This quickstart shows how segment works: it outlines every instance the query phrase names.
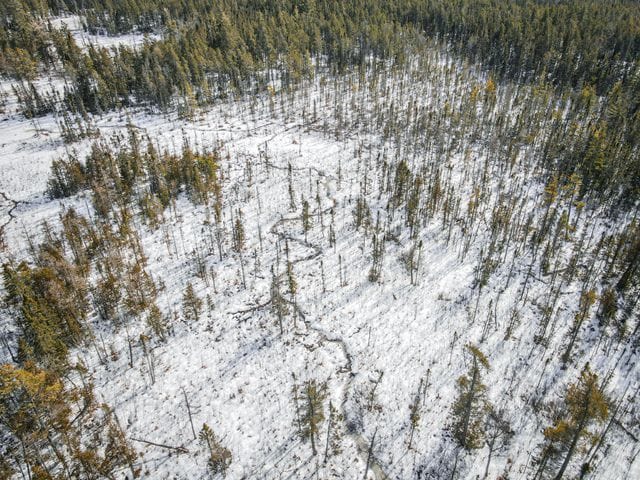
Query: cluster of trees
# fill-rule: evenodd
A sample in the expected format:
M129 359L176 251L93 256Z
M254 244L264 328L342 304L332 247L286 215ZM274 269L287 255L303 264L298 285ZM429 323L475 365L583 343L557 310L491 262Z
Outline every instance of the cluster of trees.
M446 37L459 53L491 67L498 75L520 80L533 80L540 74L559 84L579 87L585 84L595 85L599 93L606 93L616 83L635 71L640 50L640 32L636 20L639 12L637 3L629 0L614 0L605 2L594 0L570 0L559 2L531 0L508 1L492 0L428 0L418 3L411 13L427 33L432 32Z
M80 344L86 333L85 322L88 309L87 288L86 278L79 267L66 259L60 249L51 248L47 245L40 250L35 266L30 266L25 261L17 265L5 264L3 268L3 281L7 292L6 301L16 319L22 333L18 358L25 360L36 359L51 368L57 369L64 365L69 347Z
M593 142L607 142L605 133L592 130L604 115L613 118L610 110L585 99L590 95L584 91L565 96L558 95L545 83L527 87L509 83L499 87L491 80L482 83L432 65L439 60L435 54L429 65L419 65L399 77L419 85L450 85L450 91L423 91L430 98L428 106L415 101L417 91L397 89L393 102L376 101L369 107L370 99L385 98L389 93L387 70L374 71L365 79L336 83L336 98L344 96L342 103L329 100L321 105L330 109L335 120L328 135L339 135L338 130L371 134L381 130L387 139L399 146L396 159L393 152L375 157L360 149L355 151L362 173L358 181L360 190L353 202L354 226L371 240L373 278L378 278L385 242L396 237L393 233L400 221L407 229L411 242L403 260L412 276L420 262L419 233L427 221L440 220L450 242L457 234L463 236L461 251L464 255L485 230L481 222L488 222L488 241L483 247L477 274L477 285L482 289L495 271L510 257L509 252L521 244L533 257L524 292L537 268L554 279L551 310L555 309L556 291L561 285L584 273L585 293L599 284L605 304L601 309L609 319L602 324L622 326L613 321L618 306L634 298L628 294L638 283L638 245L633 236L637 228L637 168L638 154L621 146L622 141L613 141L608 148L616 151L604 154ZM583 221L589 214L615 217L618 227L599 237L584 227ZM545 193L534 199L535 207L521 202L528 194L527 179L546 184ZM437 155L465 157L453 167L461 170L462 177L452 177L450 171L434 159ZM592 254L604 263L603 269L591 268L582 273L579 259ZM496 193L486 187L499 178L500 192ZM346 104L353 107L347 119L343 113ZM578 326L589 316L585 314L576 317ZM557 275L565 261L568 267L562 275ZM472 151L474 157L483 158L482 162L471 162ZM514 181L506 181L506 176L515 173ZM569 263L565 257L567 247L571 251ZM509 114L515 107L517 115Z
M28 257L19 262L9 261L3 265L4 312L15 319L19 337L10 343L2 337L16 365L5 366L0 381L0 433L11 441L0 454L8 476L19 469L27 478L112 478L114 470L128 465L134 478L139 472L133 467L136 457L110 408L94 404L91 381L85 378L84 367L70 363L69 352L74 347L92 345L102 363L118 357L118 352L97 341L92 322L119 329L135 319L144 319L150 332L140 336L139 342L129 337L129 366L133 367L135 347L140 347L151 383L155 382L155 358L152 350L172 333L171 316L163 313L155 302L160 287L147 271L147 259L134 218L140 213L152 229L160 226L166 210L182 193L196 204L205 204L218 228L222 220L221 173L219 169L220 151L197 153L186 144L180 154L160 153L149 139L141 140L132 128L125 137L96 142L82 162L72 154L53 162L49 184L49 194L57 199L87 190L92 202L86 217L71 207L60 212L58 231L45 222L38 237L29 237ZM210 430L203 429L202 439L208 446L212 473L224 473L231 460L230 452L223 448ZM198 322L204 304L189 282L184 292L182 312L185 320ZM69 381L70 376L82 378L82 390ZM240 242L236 232L232 244ZM173 235L173 249L178 246ZM167 231L168 250L171 242ZM244 228L238 223L235 230Z
M45 0L10 0L0 5L0 72L19 78L29 80L35 79L40 65L49 66L54 62L55 56L49 47L49 36L46 31L45 22L50 12L50 7Z
M315 379L311 379L299 384L294 383L292 394L295 411L295 427L298 434L304 441L309 441L313 457L319 455L323 457L323 462L326 464L330 457L341 454L344 432L344 418L330 400L327 408L328 387L326 382L321 382Z
M232 455L229 449L223 446L220 440L211 428L205 422L199 434L200 440L206 445L208 452L208 457L207 464L212 475L215 476L219 474L225 476L226 472L232 461Z
M93 261L111 265L117 260L106 261L112 251L123 249L125 242L110 244L114 237L112 232L99 232L73 210L68 210L61 215L62 231L56 234L45 222L42 229L43 242L39 245L30 244L31 261L8 262L3 265L4 313L14 317L18 329L17 352L7 341L6 346L15 363L0 366L0 434L3 438L3 448L0 452L0 463L3 467L2 478L10 478L13 473L19 473L25 478L41 479L60 478L111 478L123 468L129 469L134 479L139 473L134 465L137 455L130 445L113 411L106 405L99 404L94 397L92 384L83 364L69 362L69 350L73 347L96 342L87 317L93 309L104 311L112 298L116 302L121 291L109 282L109 274L114 279L113 272L104 271L94 287L89 282L90 267ZM130 298L143 273L142 269L130 268L124 297Z
M141 207L142 212L152 225L157 225L163 212L181 192L185 192L193 203L211 205L219 222L222 208L220 158L220 151L202 152L194 151L185 140L181 154L175 154L168 151L160 152L149 138L142 141L134 129L130 127L128 137L114 136L108 141L98 141L94 143L88 156L82 162L75 155L68 155L53 162L47 191L52 198L68 197L88 188L92 191L96 213L107 218L115 205L126 208L135 200Z
M199 19L191 33L205 26L210 36L232 54L229 58L241 64L243 59L233 50L247 51L253 61L295 49L301 56L322 54L348 65L355 54L361 59L369 53L381 57L398 54L393 48L394 36L404 27L444 37L461 53L488 65L499 74L529 80L544 72L557 83L577 85L593 83L604 93L633 69L640 49L640 31L634 19L638 14L637 2L621 0L607 2L575 0L563 2L473 0L402 0L394 3L376 1L278 0L263 1L217 2L215 6L201 0L162 2L162 8L158 8L158 2L149 0L104 2L93 0L78 5L73 1L63 2L68 11L85 14L85 27L94 32L103 31L113 34L135 31L148 32L181 27L197 11ZM256 24L250 20L253 15L258 17ZM36 11L45 12L40 4ZM233 45L231 39L242 44Z
M500 76L531 80L542 74L561 85L594 85L600 93L606 93L617 83L634 73L640 44L638 27L633 20L638 14L638 3L626 0L606 2L573 0L565 2L470 0L404 0L396 2L307 0L232 1L210 2L199 0L162 2L146 0L105 2L95 1L12 0L3 4L0 42L4 71L25 79L33 79L39 65L47 67L59 61L78 74L77 87L92 79L99 83L114 81L129 89L105 93L153 93L143 85L162 73L154 87L166 86L153 100L162 104L168 87L171 92L210 94L216 87L231 83L236 87L247 86L249 75L282 64L285 77L296 77L310 72L309 59L322 56L339 69L364 61L370 55L402 59L404 52L398 37L418 33L444 38L459 52L490 67ZM59 14L65 11L83 15L85 28L93 33L163 32L164 39L150 42L139 52L124 48L116 52L98 49L83 56L67 32L48 29L45 21L49 13ZM134 72L141 84L134 85Z
M28 361L19 366L7 365L0 366L0 433L3 439L3 447L0 453L0 478L7 479L19 474L23 478L37 479L114 478L125 468L133 478L139 477L139 471L134 465L137 455L128 442L115 414L105 405L100 405L94 397L91 383L86 381L82 365L75 367L84 382L79 386L71 386L54 372Z
M127 139L127 148L114 151L108 143L95 144L84 164L72 157L53 163L50 191L53 196L66 196L91 186L94 214L86 217L71 208L60 213L60 232L43 223L40 244L30 239L30 259L3 264L4 311L15 319L19 334L16 351L7 343L16 365L3 367L0 383L0 432L10 441L1 454L8 471L20 470L27 478L110 478L116 469L129 465L133 476L138 476L133 466L136 457L110 408L97 405L92 396L92 385L84 376L83 366L69 364L69 349L91 343L103 362L114 354L96 341L89 317L96 314L99 320L117 326L136 318L145 318L153 337L163 342L170 331L167 318L155 304L158 288L146 269L146 259L131 211L136 201L151 223L157 222L164 208L183 190L196 202L205 202L219 194L217 179L217 153L197 154L187 148L179 155L157 154L152 145L142 154L137 138L132 132ZM150 376L154 380L153 358L148 337L141 336L140 343L149 364ZM185 298L185 315L200 308L196 298ZM69 374L83 378L81 389L68 381Z
M85 366L69 362L69 349L77 346L92 344L102 362L114 355L103 343L99 347L88 316L96 313L100 320L117 325L133 317L146 316L151 330L161 341L167 333L166 320L154 303L157 287L145 269L146 260L130 218L123 213L114 221L94 219L90 221L70 208L60 214L61 232L55 232L46 222L42 228L42 243L30 242L31 259L3 264L3 278L5 290L4 312L15 319L18 329L17 352L6 342L15 364L3 366L0 382L0 433L8 439L7 449L0 453L12 470L19 469L26 478L111 478L122 466L129 467L134 478L139 474L133 465L137 458L111 410L95 402L91 381L86 377ZM145 339L141 337L142 349L147 353ZM82 387L78 387L72 378L81 379Z
M8 473L19 469L27 478L111 478L114 470L129 465L134 477L139 475L133 466L136 457L109 407L97 405L92 396L92 384L85 377L83 367L69 362L70 348L91 344L103 363L118 354L95 339L90 317L117 328L137 317L145 319L151 333L140 337L140 345L145 357L151 381L155 381L155 374L152 337L162 343L171 332L170 320L155 303L159 287L146 270L147 261L131 209L136 209L147 218L151 226L157 227L165 209L183 191L193 202L210 204L214 216L221 203L217 153L197 153L186 147L180 154L158 153L150 141L143 153L135 133L131 131L123 148L121 138L95 144L83 163L73 156L54 162L49 184L51 195L57 197L72 195L83 189L90 189L93 202L92 214L85 217L72 208L61 211L59 232L44 222L39 243L30 237L30 257L19 262L11 261L3 265L4 312L15 319L20 338L12 345L4 340L16 364L3 367L0 383L0 434L11 440L0 454ZM196 322L203 304L189 283L184 296L184 318ZM82 377L82 390L67 380L70 375ZM133 363L134 340L129 339L130 367ZM214 449L213 437L207 435L210 448ZM212 463L217 451L211 450ZM211 466L217 473L222 466Z
M540 447L535 462L537 466L533 478L537 479L548 478L561 479L574 458L575 454L580 451L581 442L587 443L596 439L603 440L590 430L591 425L604 423L609 417L610 401L605 395L598 378L587 363L583 368L576 382L569 385L562 401L552 407L552 425L544 428L544 440ZM507 446L514 433L502 412L496 411L487 399L487 388L482 379L483 372L490 368L487 357L474 345L466 345L466 351L470 360L470 370L458 379L458 395L452 407L451 416L452 420L450 430L458 446L467 451L487 446L489 450L484 479L486 478L493 453ZM580 468L583 474L590 470L588 459Z
M141 103L166 109L177 104L186 113L191 112L194 105L210 103L215 98L239 91L249 91L264 87L275 75L287 86L313 73L313 59L321 59L341 71L351 64L364 62L369 55L384 56L391 51L402 52L404 47L393 34L401 28L398 21L386 11L385 2L374 2L366 8L352 2L281 2L225 1L212 3L200 0L185 2L82 2L81 7L76 1L56 2L55 11L66 10L84 15L86 29L95 32L122 33L132 31L161 32L162 39L146 41L139 49L121 46L112 50L91 45L85 53L80 49L69 32L48 27L42 18L48 10L43 1L38 10L20 0L13 0L5 6L5 30L0 30L1 62L3 72L26 82L35 79L39 68L57 68L68 79L64 97L66 107L76 112L98 113L133 103Z

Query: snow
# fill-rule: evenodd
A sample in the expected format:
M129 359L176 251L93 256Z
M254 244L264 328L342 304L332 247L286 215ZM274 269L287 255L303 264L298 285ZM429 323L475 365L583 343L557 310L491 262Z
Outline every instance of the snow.
M111 36L106 34L91 34L85 31L83 27L82 18L76 15L70 15L68 16L55 18L50 21L53 28L60 29L65 28L71 33L79 46L87 48L91 45L99 46L110 49L116 47L123 46L136 47L140 46L147 41L152 41L161 38L158 34L147 34L135 33Z
M615 345L610 352L596 346L584 330L573 356L581 360L563 371L557 358L564 336L557 332L546 347L533 342L548 287L543 279L533 279L525 301L520 294L530 261L530 252L510 250L480 293L475 285L476 267L488 241L488 216L466 254L462 251L463 233L454 225L449 242L448 226L438 214L421 228L422 263L414 286L399 258L413 243L406 228L398 228L398 242L387 241L381 282L372 283L366 278L371 264L372 235L354 231L352 214L364 172L371 172L368 199L374 222L378 210L385 222L386 196L380 197L377 158L405 155L417 165L420 160L400 137L409 133L411 122L394 138L358 125L359 118L375 118L378 110L405 109L410 101L433 112L460 101L460 83L437 83L437 75L460 66L444 55L434 60L434 82L389 75L384 85L361 85L354 77L336 81L318 78L295 94L283 92L221 103L191 120L133 110L93 119L103 137L125 130L130 122L164 148L180 151L184 137L197 148L213 148L221 142L225 151L224 224L228 230L231 210L242 209L247 238L244 260L248 288L242 288L239 257L229 252L220 261L216 250L207 247L206 209L179 198L176 212L166 211L166 224L176 233L167 246L164 226L153 232L136 217L153 279L165 285L157 303L164 312L179 312L183 288L191 281L201 299L210 296L212 305L198 322L174 321L174 335L165 343L153 342L157 381L152 383L138 338L148 330L143 319L131 319L123 329L93 321L98 343L81 348L72 354L89 366L98 397L114 408L129 438L185 447L190 453L180 454L135 441L144 478L207 479L204 448L192 435L184 397L188 396L197 432L206 421L234 455L227 478L295 479L316 478L363 478L368 445L375 432L374 464L369 478L409 479L453 461L454 447L446 432L458 377L467 371L463 346L473 342L487 355L491 367L483 379L495 409L504 409L516 435L507 449L494 454L488 476L495 479L508 467L510 479L532 478L531 463L550 417L536 411L537 400L548 402L560 399L587 359L601 376L609 375L607 392L637 391L640 373L630 348ZM44 195L50 163L69 149L86 154L91 141L65 146L52 115L33 122L21 118L9 107L0 122L0 190L7 198L1 204L8 246L2 259L26 255L25 234L37 237L43 219L55 224L61 206L73 206L85 215L89 212L89 194L52 202ZM341 407L355 432L344 436L344 451L324 464L296 434L292 387L308 379L327 381L332 403ZM465 209L487 155L480 142L443 153L431 148L431 155L442 155L443 176L451 178ZM285 237L298 285L299 318L287 317L282 336L268 304L272 267L280 257L279 275L283 271ZM607 438L606 456L600 456L594 475L603 479L640 478L640 462L630 461L638 448L618 429ZM567 331L574 314L581 286L578 281L565 286L558 304L557 330ZM413 450L407 450L409 409L422 378L429 378ZM483 474L488 448L460 459L461 479ZM216 273L216 287L195 276L195 250L207 252L206 265ZM308 200L315 215L306 242L300 219L300 195ZM534 210L543 188L541 182L522 190L523 208ZM494 205L510 185L499 186L496 166L489 200ZM606 230L606 220L596 212L580 229ZM289 211L287 165L291 165L297 210ZM371 412L364 405L380 372L384 371ZM329 246L330 207L334 208L337 245ZM515 307L521 319L507 340L505 330ZM140 38L98 39L103 44L136 43ZM101 364L96 351L103 345L115 354ZM78 21L61 19L75 34L80 35ZM482 342L485 319L494 312L496 316ZM341 122L350 127L338 136L331 130ZM516 169L509 181L515 185L525 172ZM129 367L128 338L133 342L133 367ZM521 148L518 167L525 165L527 147ZM324 268L326 289L322 288L320 260ZM425 144L447 131L444 125ZM341 286L339 268L341 261L345 279Z

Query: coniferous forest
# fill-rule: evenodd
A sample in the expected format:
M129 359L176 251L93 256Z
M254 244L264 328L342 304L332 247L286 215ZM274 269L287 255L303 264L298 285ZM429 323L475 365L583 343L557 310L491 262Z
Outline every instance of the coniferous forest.
M0 10L0 480L138 479L554 479L640 479L640 2L628 0L2 0Z

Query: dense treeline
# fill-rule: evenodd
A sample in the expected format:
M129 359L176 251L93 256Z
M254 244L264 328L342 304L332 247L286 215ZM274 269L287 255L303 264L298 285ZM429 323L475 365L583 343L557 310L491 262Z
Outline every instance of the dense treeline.
M19 3L12 4L15 8L6 12L7 24L4 32L0 32L4 71L24 80L34 79L38 67L50 68L57 59L70 81L66 93L67 103L71 108L91 112L98 112L136 101L169 108L176 93L187 103L207 104L218 96L265 85L274 75L287 85L313 73L312 60L320 57L340 71L353 63L361 63L369 56L383 57L402 54L404 48L396 34L401 28L399 22L385 12L381 3L369 8L347 2L301 5L291 1L284 4L244 2L169 2L160 9L156 3L116 2L98 3L83 11L88 30L115 33L132 30L153 31L163 34L163 39L148 42L139 49L124 47L112 50L94 47L82 53L68 31L49 29L34 16L22 15L28 8L18 8ZM35 30L42 37L41 41L21 41L23 37L31 36ZM68 6L71 11L77 11L73 2Z
M240 72L275 55L324 55L343 66L369 54L383 56L393 53L394 37L403 26L419 29L427 34L443 37L460 52L490 67L499 75L530 80L541 74L561 85L580 86L585 83L597 86L599 94L608 92L616 82L633 73L640 46L637 1L619 0L606 2L575 0L559 2L481 0L403 0L398 2L356 1L339 2L323 0L222 1L208 2L200 0L159 2L151 0L102 2L98 1L79 2L73 1L55 2L11 0L3 8L3 28L0 38L3 52L17 48L23 49L38 60L51 61L51 54L35 20L45 17L48 6L54 14L67 11L84 15L85 28L94 33L160 32L179 37L190 37L186 46L179 41L173 46L182 61L186 49L199 48L200 60L211 60L205 52L216 49L229 68L234 67Z
M398 25L418 26L428 34L441 35L454 44L458 50L492 67L499 73L518 78L532 78L542 72L561 84L579 85L585 82L595 84L604 92L633 70L640 45L637 21L638 7L636 2L620 0L606 2L573 0L563 2L471 0L403 0L398 2L356 1L339 2L322 0L294 1L272 1L208 2L200 0L159 2L151 0L100 2L53 1L35 0L12 0L3 4L0 44L11 65L18 54L28 53L34 60L51 61L51 51L42 20L49 11L56 14L66 11L85 15L85 25L88 31L115 34L137 31L145 32L162 31L171 34L204 37L206 47L219 50L241 64L244 60L238 54L244 50L254 61L295 50L302 54L336 56L339 63L347 60L350 53L385 55Z
M214 12L218 16L226 17L254 52L253 39L260 40L247 26L246 18L256 15L265 18L293 15L296 23L302 23L305 34L312 39L316 28L325 47L322 53L339 52L342 45L336 41L360 42L359 47L366 50L368 44L375 45L386 25L396 24L421 27L428 35L441 35L454 44L457 50L493 68L496 72L516 78L531 79L543 72L560 84L580 85L584 82L594 84L605 92L632 70L640 47L640 27L637 22L638 2L623 0L604 2L592 0L574 0L555 2L533 0L515 1L489 0L404 0L397 2L357 1L340 2L321 0L216 2L215 8L211 2L185 1L164 2L162 11L153 1L127 2L85 2L88 29L95 30L101 29L110 33L122 33L134 30L151 31L169 25L172 21L188 20L194 13ZM318 51L308 44L306 49L313 55ZM281 52L281 46L275 43L276 51ZM372 27L362 28L373 20ZM383 49L376 49L377 54L385 53ZM75 1L67 7L74 8Z
M506 1L496 0L432 0L416 3L425 5L420 11L419 21L426 32L436 32L450 40L458 51L489 66L497 73L516 79L533 79L539 74L561 85L579 86L589 84L597 86L599 94L608 92L616 82L635 72L640 45L639 7L637 2L628 0L614 0L610 1L584 0L548 1L532 0Z

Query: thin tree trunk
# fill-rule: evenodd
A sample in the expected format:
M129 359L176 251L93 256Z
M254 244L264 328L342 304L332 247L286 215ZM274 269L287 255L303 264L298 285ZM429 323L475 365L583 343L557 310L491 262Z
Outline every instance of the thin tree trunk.
M562 465L560 469L554 478L554 480L561 480L564 474L564 473L570 462L572 457L578 441L580 437L580 434L584 427L586 422L586 415L581 421L578 426L575 432L568 450Z
M491 460L494 449L495 439L493 439L491 443L489 445L489 454L487 460L483 477L483 480L487 478L488 477L488 473Z
M194 439L194 440L198 438L197 437L195 429L193 424L192 415L191 411L190 406L186 392L183 387L183 389L182 389L185 400L186 405L189 419L192 432Z
M307 388L307 399L309 411L309 431L312 449L312 452L314 456L317 454L317 451L315 443L315 432L316 428L315 419L315 413L314 404L311 397L308 385Z
M324 464L326 464L328 457L329 446L330 440L330 434L332 425L333 415L333 409L331 401L329 403L329 415L327 432L326 443L324 459Z
M370 445L368 451L363 480L367 480L367 478L369 467L371 461L375 439L377 432L377 427L372 437Z

